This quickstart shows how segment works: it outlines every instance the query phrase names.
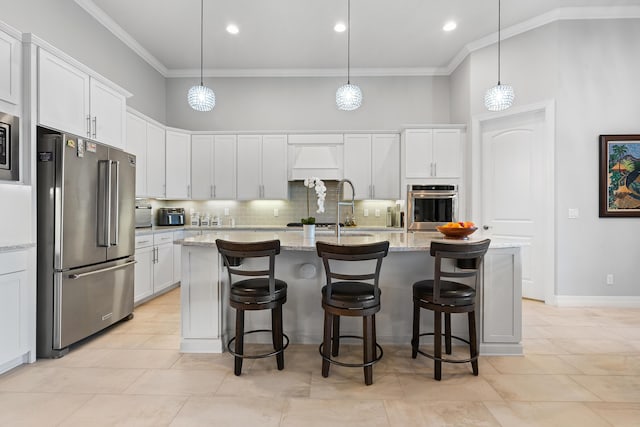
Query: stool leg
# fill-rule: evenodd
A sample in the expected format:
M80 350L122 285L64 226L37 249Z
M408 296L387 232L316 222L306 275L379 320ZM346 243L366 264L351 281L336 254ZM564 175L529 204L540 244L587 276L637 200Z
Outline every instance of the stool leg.
M329 369L330 363L326 359L330 357L332 340L331 336L333 315L325 311L324 316L324 326L323 349L322 374L323 377L328 377L329 373Z
M445 350L446 354L452 354L452 348L451 327L451 314L449 313L445 313Z
M274 350L278 351L282 350L283 346L283 336L282 313L282 305L278 305L276 308L272 309L272 320L273 342ZM277 366L278 370L284 369L284 352L280 352L280 353L276 355L277 362Z
M363 345L363 361L365 364L373 361L374 357L374 347L375 339L373 335L374 326L373 325L373 316L365 316L363 319L363 336L364 340ZM366 385L371 385L373 381L373 366L364 366L364 376Z
M442 313L438 311L434 311L434 356L437 360L434 360L434 378L439 381L441 378L441 371L442 363L440 359L442 358L442 340L441 336L442 332Z
M412 347L412 359L416 359L418 353L419 341L420 312L420 308L418 304L414 300L413 307L413 331L411 343Z
M331 353L333 357L337 357L339 355L340 335L340 316L334 314L333 318L332 337L332 351Z
M243 354L244 334L244 310L236 309L236 328L235 334L236 336L234 353L241 355ZM242 366L243 360L241 357L235 356L234 359L234 374L237 376L241 375Z
M477 336L475 316L475 312L472 311L468 313L469 333L470 340L470 354L471 358L478 356L478 351ZM479 373L478 365L478 359L471 361L473 373L477 377Z

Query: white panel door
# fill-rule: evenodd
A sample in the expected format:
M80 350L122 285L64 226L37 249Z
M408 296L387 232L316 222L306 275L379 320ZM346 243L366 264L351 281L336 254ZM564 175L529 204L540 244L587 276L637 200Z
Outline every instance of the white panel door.
M433 130L429 129L414 129L405 131L405 178L428 178L432 176L432 169L433 157L432 159Z
M90 137L89 114L90 79L88 75L44 50L39 48L38 85L38 120L39 124L75 134L84 137Z
M462 163L463 157L461 143L461 134L459 129L433 129L433 155L434 163L433 176L443 178L459 178L462 174Z
M191 199L209 200L213 198L214 190L214 183L213 179L214 135L193 135L191 139Z
M213 159L213 199L232 200L236 198L236 151L237 147L235 135L219 135L215 137Z
M125 147L126 99L124 96L97 80L92 78L90 81L90 103L92 138L100 142L122 149Z
M262 178L262 199L288 199L287 162L287 135L265 135L262 139L262 158L261 162Z
M147 192L149 197L165 197L165 129L150 123L147 123Z
M166 182L165 193L165 197L171 199L188 199L190 195L190 134L172 131L166 131L166 174L165 178Z
M354 198L358 200L372 199L372 159L371 144L372 138L370 134L346 134L344 137L344 177L352 182L355 192ZM344 185L344 195L345 199L352 199L350 186Z
M522 248L522 296L529 298L545 300L543 279L545 267L544 239L554 237L545 235L541 223L541 216L548 210L544 203L545 160L543 146L544 114L539 112L519 115L496 120L483 125L482 142L482 224L488 237L502 240L521 242L525 244Z
M174 260L173 255L173 243L169 242L164 244L154 246L156 253L156 262L154 265L154 293L157 293L170 286L174 283L173 278L173 264Z
M237 141L237 200L253 200L262 198L262 174L261 170L262 160L262 136L256 135L239 135Z
M1 31L0 32L0 100L10 103L15 105L19 103L19 86L20 80L19 76L20 70L20 51L22 44L16 39Z
M155 248L152 246L151 246L135 250L135 261L134 298L134 302L137 302L152 295L153 295L153 277L155 254Z
M372 198L379 199L395 200L400 199L400 150L399 135L395 134L374 134L372 137L372 156L371 160L372 188L373 191Z
M136 191L135 193L137 197L147 196L147 122L144 120L130 113L127 113L126 151L136 156Z

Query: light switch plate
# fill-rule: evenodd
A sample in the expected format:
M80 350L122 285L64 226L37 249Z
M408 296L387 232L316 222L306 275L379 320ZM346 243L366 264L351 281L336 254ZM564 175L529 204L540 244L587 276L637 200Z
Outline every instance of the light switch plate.
M579 217L579 212L578 208L569 208L568 211L568 218L571 219L575 219Z
M224 216L229 216L229 208L224 208Z
M278 217L279 213L278 208L274 208L273 213L274 217Z
M369 215L369 211L366 207L363 211L363 215L364 217L368 217Z
M380 209L375 209L375 217L380 217Z

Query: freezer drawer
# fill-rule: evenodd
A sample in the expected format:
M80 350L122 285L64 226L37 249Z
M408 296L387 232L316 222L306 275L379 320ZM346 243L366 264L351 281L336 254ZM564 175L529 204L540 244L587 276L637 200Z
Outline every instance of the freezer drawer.
M56 273L55 283L53 337L53 349L58 350L64 348L109 326L126 317L133 312L134 279L134 266L135 262L132 257L121 260L79 269Z

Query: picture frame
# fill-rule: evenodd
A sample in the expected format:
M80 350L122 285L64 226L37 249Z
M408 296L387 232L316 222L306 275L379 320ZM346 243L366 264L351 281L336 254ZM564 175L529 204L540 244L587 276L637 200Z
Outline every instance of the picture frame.
M624 134L620 135L600 135L599 200L599 217L640 217L640 134Z

